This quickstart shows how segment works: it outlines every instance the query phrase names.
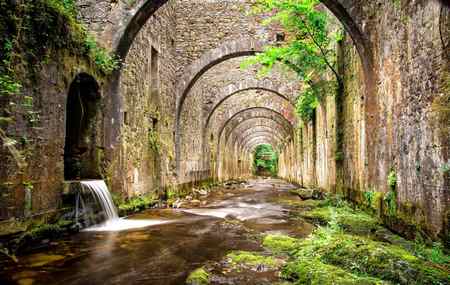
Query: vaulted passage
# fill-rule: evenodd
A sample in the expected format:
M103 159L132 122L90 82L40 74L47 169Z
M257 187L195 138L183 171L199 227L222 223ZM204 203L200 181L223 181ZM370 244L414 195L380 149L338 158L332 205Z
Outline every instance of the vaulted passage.
M16 1L0 0L0 197L0 284L363 284L445 284L449 283L450 149L450 10L446 1L434 0L409 1L403 0L134 0L54 0Z

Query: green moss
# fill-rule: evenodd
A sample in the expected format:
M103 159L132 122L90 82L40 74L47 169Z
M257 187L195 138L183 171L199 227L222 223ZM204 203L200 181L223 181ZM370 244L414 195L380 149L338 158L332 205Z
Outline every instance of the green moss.
M293 197L291 197L277 196L277 197L270 198L273 202L284 205L297 208L311 208L320 207L327 203L323 200L311 200L313 199L305 200L301 200L297 198Z
M186 281L186 284L191 285L204 285L209 284L209 273L202 267L203 268L199 268L192 272L191 272Z
M60 237L64 233L70 230L74 222L70 221L61 219L53 223L49 223L41 221L39 222L23 222L26 226L26 230L19 236L10 242L7 246L10 248L10 252L15 253L30 244L46 239L55 239Z
M329 200L328 204L324 204L324 206L315 208L310 211L305 212L300 214L303 217L317 222L320 224L325 225L335 219L337 224L350 232L360 234L367 234L380 227L380 221L376 218L361 210L351 208L348 203L340 201L338 203ZM336 203L336 207L332 205Z
M427 260L434 263L439 264L445 264L450 267L450 256L445 253L442 244L436 242L430 247L426 244L421 235L417 235L414 244L414 254L419 257Z
M269 268L276 268L281 265L281 261L271 256L264 256L256 253L244 251L236 251L238 252L233 252L227 255L233 265L251 266L251 267L255 266L259 266L263 265Z
M119 204L118 205L119 212L121 216L127 215L133 213L135 213L143 210L148 209L154 206L158 203L158 199L152 194L148 194L150 195L145 195L132 198Z
M294 281L297 284L325 285L344 284L353 285L368 284L388 284L378 279L367 277L362 277L355 275L335 266L323 263L317 259L310 259L308 260L301 260L294 262L292 262L285 266L282 272L282 277L288 280Z
M296 244L298 240L285 235L269 235L264 238L263 242L263 246L269 249L273 252L278 253L288 253L296 248Z
M432 265L418 258L411 253L400 247L380 242L373 241L368 238L346 234L341 231L328 228L320 228L311 237L305 240L299 241L294 255L297 260L319 260L324 263L339 267L353 274L360 276L372 276L376 278L401 284L445 284L449 281L448 276L448 272ZM421 283L416 283L418 279Z
M285 236L268 236L263 240L263 245L275 254L288 253L289 260L283 271L283 278L296 284L437 284L446 284L450 283L448 265L449 259L441 245L436 244L432 247L428 247L422 242L417 242L416 246L411 242L404 240L388 231L390 244L373 239L380 237L376 234L382 230L378 219L358 209L354 209L346 202L339 199L328 199L325 204L301 215L327 225L316 230L306 239L297 239ZM372 195L371 203L381 198L375 198L382 195ZM396 242L396 237L400 240Z
M74 55L85 57L101 72L108 74L118 67L118 61L106 50L98 46L95 40L87 31L83 24L78 21L76 7L73 0L46 0L26 1L18 4L13 1L0 0L0 32L2 36L0 40L0 59L2 63L0 67L0 94L18 94L23 84L22 81L38 79L40 68L47 63L53 52L61 50L68 50Z
M161 149L161 145L159 136L157 132L157 131L152 129L152 130L149 131L148 136L148 142L150 150L155 153L159 153Z

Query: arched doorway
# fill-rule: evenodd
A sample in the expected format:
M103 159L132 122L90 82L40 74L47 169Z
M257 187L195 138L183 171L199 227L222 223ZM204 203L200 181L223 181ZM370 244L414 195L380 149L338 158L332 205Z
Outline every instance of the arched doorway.
M70 86L66 108L66 130L64 154L64 176L65 180L72 180L100 178L99 159L96 144L97 130L96 125L99 105L101 97L99 90L99 85L93 77L85 73L81 73L76 76Z

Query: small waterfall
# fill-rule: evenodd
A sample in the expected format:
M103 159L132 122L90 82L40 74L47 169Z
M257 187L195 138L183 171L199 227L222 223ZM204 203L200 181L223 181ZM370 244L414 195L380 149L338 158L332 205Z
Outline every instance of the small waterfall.
M119 218L118 213L106 184L103 180L94 180L90 181L82 181L80 182L83 188L93 194L95 199L101 207L106 217L107 221L113 220Z
M85 228L83 231L120 231L168 223L170 221L160 220L135 220L119 218L117 209L107 186L103 180L89 180L87 181L81 181L81 192L77 195L76 202L76 210L75 217L76 223Z

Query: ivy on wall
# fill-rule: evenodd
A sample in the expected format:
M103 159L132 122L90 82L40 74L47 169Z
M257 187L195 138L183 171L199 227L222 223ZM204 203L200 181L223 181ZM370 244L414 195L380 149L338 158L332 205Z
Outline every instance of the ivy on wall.
M15 159L20 169L24 166L23 159L20 159L20 153L16 148L17 141L8 137L6 131L9 124L14 123L15 116L22 114L29 127L35 127L39 121L39 112L34 111L33 104L33 97L23 94L22 90L25 85L31 86L38 81L41 68L48 63L53 52L60 50L67 50L72 55L86 58L99 73L107 75L119 67L119 60L103 48L99 47L93 36L88 33L86 27L77 20L77 12L75 0L46 0L20 1L0 0L0 57L0 104L1 108L0 117L0 139Z

